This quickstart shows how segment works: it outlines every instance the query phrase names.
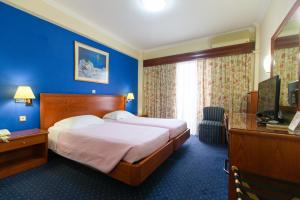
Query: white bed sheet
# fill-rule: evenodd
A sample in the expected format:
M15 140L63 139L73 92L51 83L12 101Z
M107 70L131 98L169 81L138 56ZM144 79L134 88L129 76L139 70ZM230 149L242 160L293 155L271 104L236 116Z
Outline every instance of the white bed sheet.
M94 132L92 137L96 140L107 141L113 143L114 140L119 142L121 141L131 146L130 150L125 155L122 160L131 163L138 161L146 157L163 146L168 142L169 138L169 130L164 128L150 127L139 126L126 124L118 124L106 121L102 124L89 126L88 127L74 130L65 130L61 128L53 126L48 129L49 132L48 137L48 148L59 154L61 154L57 151L59 142L59 137L62 132L76 132L76 134L89 134L89 132ZM97 134L95 138L95 132L100 134ZM81 160L76 160L79 162Z
M142 126L153 127L165 128L169 130L170 137L168 138L173 139L177 137L177 136L187 129L187 124L184 120L171 119L155 118L141 117L131 117L133 118L120 119L116 120L108 119L103 119L108 122L113 122L127 124Z

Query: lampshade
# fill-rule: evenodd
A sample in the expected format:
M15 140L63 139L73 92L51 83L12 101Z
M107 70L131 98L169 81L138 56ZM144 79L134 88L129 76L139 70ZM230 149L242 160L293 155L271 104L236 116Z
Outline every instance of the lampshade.
M35 95L34 95L32 90L31 87L27 86L19 86L17 89L16 93L15 94L14 99L35 99Z
M135 100L134 99L134 94L132 93L128 93L127 97L127 101Z

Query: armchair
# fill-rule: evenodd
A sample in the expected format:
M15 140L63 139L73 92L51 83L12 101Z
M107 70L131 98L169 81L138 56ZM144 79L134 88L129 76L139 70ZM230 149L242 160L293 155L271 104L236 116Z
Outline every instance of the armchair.
M205 107L203 110L203 120L200 122L199 127L199 140L200 140L206 143L213 144L220 144L224 143L224 132L223 134L224 127L223 123L224 117L224 108L220 107Z

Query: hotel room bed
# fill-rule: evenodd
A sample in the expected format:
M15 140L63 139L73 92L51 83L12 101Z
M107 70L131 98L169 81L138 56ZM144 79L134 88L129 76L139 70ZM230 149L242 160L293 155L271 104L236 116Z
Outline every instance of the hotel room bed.
M152 127L156 127L165 128L169 130L170 135L170 139L174 139L184 131L187 129L187 125L185 121L173 119L152 118L145 117L142 117L134 116L136 117L132 117L123 119L115 119L117 120L111 119L109 119L103 118L108 121L113 121L125 124L138 125Z
M118 110L104 115L103 119L110 122L114 122L118 123L136 125L142 126L153 127L165 128L169 130L170 136L170 140L174 140L174 148L175 150L179 148L181 146L182 142L186 140L189 136L189 131L187 127L187 123L185 121L176 119L151 118L147 117L142 117L136 116L126 111Z
M101 117L110 112L118 110L125 110L125 98L122 96L98 95L61 94L40 94L40 114L41 118L40 126L42 130L47 130L51 127L57 122L70 117L82 115L93 115ZM174 139L169 140L169 134L163 134L163 145L160 143L156 150L151 149L147 152L151 154L141 159L137 157L126 160L126 158L117 163L117 164L111 171L107 168L108 175L129 185L136 186L140 184L157 168L174 152L174 143L177 144L175 149L177 148L189 138L189 128ZM70 133L74 135L79 134L79 137L87 132L80 130L82 131L69 131L69 133L63 133L67 138ZM118 127L124 126L133 127L135 125L123 124L119 123ZM50 135L49 140L50 147L53 140ZM163 130L168 132L168 130L161 128L157 128L154 130ZM144 126L143 131L149 128ZM63 156L68 158L68 154ZM106 132L109 135L110 130ZM117 123L113 123L115 127ZM133 162L138 159L140 161ZM95 132L91 135L97 134ZM108 125L108 122L104 123Z
M55 152L63 156L73 160L90 166L99 170L104 173L108 173L122 160L123 160L129 163L134 163L148 156L166 144L169 140L169 133L167 129L151 127L134 126L125 124L119 124L108 122L104 122L101 124L93 124L79 128L71 129L62 128L58 126L49 127L48 141L49 139L49 148Z

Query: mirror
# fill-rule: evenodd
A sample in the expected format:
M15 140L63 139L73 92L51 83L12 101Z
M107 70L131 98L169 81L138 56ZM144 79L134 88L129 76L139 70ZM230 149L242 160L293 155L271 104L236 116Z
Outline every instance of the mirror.
M271 75L274 76L279 75L281 80L280 95L279 106L280 104L281 109L285 108L289 108L293 107L296 111L298 96L296 90L298 90L299 70L298 57L299 53L300 21L300 8L296 7L298 8L293 8L285 19L272 38L272 68Z

